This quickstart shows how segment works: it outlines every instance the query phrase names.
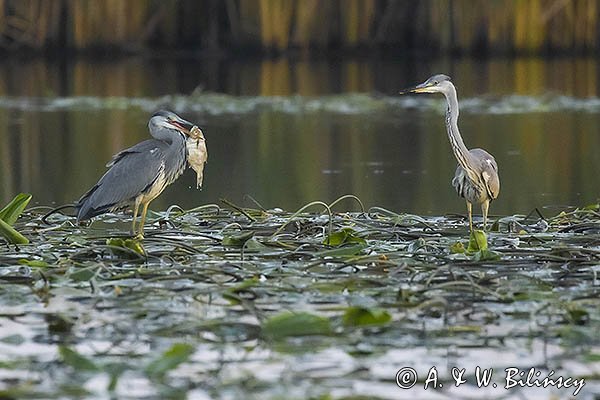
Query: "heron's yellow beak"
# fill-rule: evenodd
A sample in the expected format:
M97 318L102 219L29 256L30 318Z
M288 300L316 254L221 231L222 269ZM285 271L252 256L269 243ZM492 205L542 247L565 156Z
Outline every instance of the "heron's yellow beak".
M191 132L193 128L197 126L189 122L182 119L180 120L171 120L168 122L181 132L188 136L191 136Z
M420 93L434 93L430 89L433 85L425 83L423 83L418 85L411 88L408 88L400 91L399 94Z

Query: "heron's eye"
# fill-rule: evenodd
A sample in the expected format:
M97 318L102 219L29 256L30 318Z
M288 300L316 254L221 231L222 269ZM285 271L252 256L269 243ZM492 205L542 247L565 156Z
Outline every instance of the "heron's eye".
M438 85L439 83L440 82L436 80L435 82L434 80L434 85Z

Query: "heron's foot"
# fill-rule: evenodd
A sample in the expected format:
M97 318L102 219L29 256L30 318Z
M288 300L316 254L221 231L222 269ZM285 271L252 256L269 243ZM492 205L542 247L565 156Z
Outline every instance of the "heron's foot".
M132 235L132 239L138 241L142 241L144 239L144 235L143 232L140 232L136 234L135 233Z

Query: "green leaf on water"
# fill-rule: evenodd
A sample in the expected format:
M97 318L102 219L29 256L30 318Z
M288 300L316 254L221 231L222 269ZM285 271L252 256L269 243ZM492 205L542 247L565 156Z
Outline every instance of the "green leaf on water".
M181 364L187 361L194 352L195 350L194 346L184 343L175 343L159 357L149 363L145 369L146 374L153 377L161 377Z
M478 251L474 254L473 259L475 261L496 261L501 259L501 253L494 251L486 249Z
M33 260L23 259L18 260L19 264L26 265L30 267L37 268L47 268L51 266L45 261L43 260L31 259Z
M268 338L274 340L280 340L287 337L298 336L321 335L329 335L333 332L330 322L327 318L306 312L284 312L268 319L263 323L262 328L263 335Z
M254 278L247 279L243 281L235 286L229 289L222 294L223 298L227 299L233 304L240 304L241 300L240 293L249 292L251 288L257 286L260 282L259 277L252 277Z
M254 236L254 231L246 231L235 235L227 235L223 237L222 242L222 246L237 247L242 247L248 240Z
M318 252L313 255L316 257L349 257L354 256L358 254L368 246L365 244L356 244L354 245L345 246L329 250Z
M105 241L108 246L121 247L119 248L129 249L141 255L145 255L145 250L142 244L141 240L133 238L110 238Z
M600 209L600 204L598 203L594 203L596 204L590 204L583 207L583 210L590 211L599 211Z
M251 238L245 242L243 246L244 249L250 251L262 251L269 248L265 245L260 242L254 238Z
M24 193L21 193L14 197L12 201L1 210L0 211L0 219L12 226L18 218L30 201L33 195Z
M0 234L11 244L28 244L29 240L17 231L11 226L7 223L4 220L0 219Z
M13 334L0 338L0 342L7 344L14 345L19 345L23 344L26 340L24 337L19 334Z
M374 308L372 309L357 306L353 306L346 309L343 316L343 323L347 326L371 326L384 325L391 321L391 315L386 310Z
M600 362L600 353L589 353L584 356L584 360L589 363L593 363Z
M567 317L570 322L577 325L582 325L589 321L589 315L588 311L574 303L569 303L565 306L567 313Z
M365 245L368 244L364 238L358 236L352 228L346 227L336 231L335 231L330 234L324 239L322 243L326 245L333 246L339 246L350 243L357 243Z
M450 246L450 252L453 254L461 254L465 253L466 250L463 243L461 242L456 242Z
M481 250L488 250L487 236L485 232L481 230L473 230L470 235L469 246L468 244L467 253L473 253L477 252Z
M72 280L72 281L81 282L89 281L97 276L99 272L100 268L93 266L90 267L73 269L69 270L68 274L68 278Z
M70 366L74 369L80 371L98 371L98 366L94 362L82 355L66 346L61 345L59 348L59 353L61 358L64 363Z

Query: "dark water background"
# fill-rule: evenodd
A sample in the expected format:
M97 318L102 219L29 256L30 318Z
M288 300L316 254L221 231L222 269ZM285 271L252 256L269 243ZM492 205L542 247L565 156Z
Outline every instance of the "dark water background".
M490 210L494 214L528 214L533 208L551 205L584 205L598 200L600 98L597 60L584 58L475 60L466 58L455 60L289 60L169 59L137 57L117 60L94 61L84 60L61 61L6 59L0 64L0 200L7 202L16 192L31 192L36 204L60 204L73 201L96 182L112 154L149 137L146 125L151 113L161 107L170 108L200 125L206 135L209 151L204 190L196 191L194 174L190 169L150 207L162 210L172 203L188 208L225 198L240 205L251 205L244 197L247 193L267 208L278 207L293 210L312 200L330 201L352 192L368 206L381 206L397 211L423 214L464 213L464 205L449 185L456 167L444 129L444 102L441 95L397 96L398 90L422 81L437 71L451 75L458 89L461 112L459 125L468 147L483 147L495 156L500 168L501 194Z

